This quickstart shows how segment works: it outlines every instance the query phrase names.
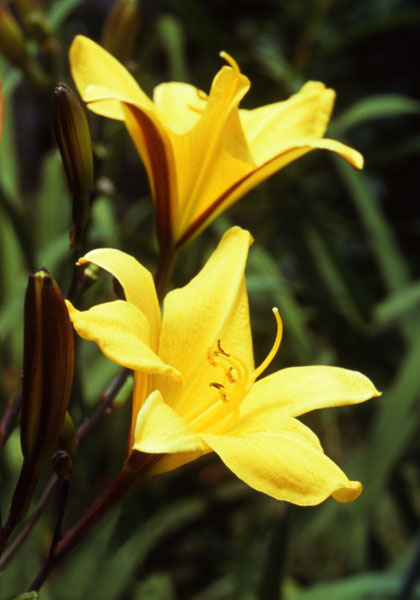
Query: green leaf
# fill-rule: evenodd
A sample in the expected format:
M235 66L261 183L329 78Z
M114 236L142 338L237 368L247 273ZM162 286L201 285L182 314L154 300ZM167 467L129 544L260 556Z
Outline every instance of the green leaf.
M191 498L185 499L178 503L174 503L145 523L143 527L133 532L132 536L124 543L108 555L106 570L102 571L101 576L92 587L86 597L99 598L103 600L114 600L120 596L121 592L133 577L134 570L138 568L151 548L163 537L172 533L189 522L198 518L203 512L205 505L205 500Z
M185 56L185 47L184 30L180 21L171 15L165 14L158 19L157 26L162 42L165 47L169 64L169 70L171 78L175 81L188 81L187 68Z
M133 596L132 595L133 600L175 600L175 592L172 584L168 576L161 574L157 574L151 576L137 586Z
M0 187L9 200L15 205L19 204L19 187L18 160L15 143L14 110L13 92L20 79L20 73L16 70L10 68L2 78L2 86L4 105L3 109L4 111L3 130L0 148Z
M39 249L43 249L49 244L57 239L63 232L69 233L71 226L71 201L65 183L63 169L58 153L54 151L45 158L43 165L41 186L38 194L37 203L37 219L39 224L37 228L37 245Z
M401 578L395 574L379 573L368 573L352 577L336 582L321 584L313 586L308 590L290 593L285 595L285 600L382 600L394 598L401 586ZM416 586L411 599L420 598L420 586Z
M66 19L73 10L80 4L81 4L82 0L55 0L51 5L49 13L49 20L52 26L57 29Z
M420 282L417 281L409 284L400 290L398 290L376 306L374 312L375 320L382 325L388 324L402 317L406 317L407 313L415 309L419 309L420 305Z
M347 130L353 127L372 120L396 117L408 114L420 114L420 101L405 96L388 94L390 95L376 95L365 98L354 104L337 118L332 121L329 128L329 135L336 136L340 136L347 132Z

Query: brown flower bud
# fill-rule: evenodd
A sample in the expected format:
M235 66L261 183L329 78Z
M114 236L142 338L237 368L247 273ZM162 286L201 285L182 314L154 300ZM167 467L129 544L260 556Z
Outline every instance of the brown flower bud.
M73 332L64 299L57 284L49 273L42 270L29 277L25 300L24 317L24 367L23 371L21 439L22 451L25 459L32 462L49 458L54 450L60 435L69 402L72 384L74 359Z
M139 0L116 0L111 7L108 13L103 29L101 42L102 46L122 62L125 63L132 55L140 24L139 11Z
M71 88L64 83L60 83L54 90L53 109L53 122L56 139L73 199L72 215L74 227L74 245L79 245L82 240L84 230L87 224L89 217L90 196L93 189L93 163L91 138L86 115L80 103Z
M53 469L57 476L61 480L68 481L71 477L73 465L72 464L72 460L70 456L66 451L62 450L57 450L51 458L51 462Z

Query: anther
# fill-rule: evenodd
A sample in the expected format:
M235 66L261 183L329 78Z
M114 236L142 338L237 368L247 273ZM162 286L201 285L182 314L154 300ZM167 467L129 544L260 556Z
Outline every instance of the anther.
M225 356L230 357L230 356L227 352L223 350L221 346L221 342L219 338L217 341L217 345L219 353Z
M204 92L203 91L196 88L196 93L199 99L205 101L207 101L208 97L208 95Z
M209 385L209 387L213 387L219 391L220 393L221 398L224 402L228 402L230 400L229 399L228 395L224 392L224 385L216 382L211 382Z
M233 368L232 366L226 371L226 375L230 383L235 383L236 381L236 380L232 373L233 372Z
M190 104L187 104L187 107L194 112L198 114L202 114L203 113L203 109L196 107Z
M214 351L211 349L210 348L207 352L207 359L211 366L216 367L217 365L216 361L214 359Z

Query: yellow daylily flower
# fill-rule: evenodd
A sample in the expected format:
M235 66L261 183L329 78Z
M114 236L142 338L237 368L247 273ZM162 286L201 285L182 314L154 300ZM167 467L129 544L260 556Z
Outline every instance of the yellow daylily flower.
M200 273L184 287L170 292L165 297L162 322L153 281L149 272L130 256L118 250L100 249L89 252L80 262L91 262L108 271L120 281L127 299L98 305L86 311L78 311L68 302L70 316L76 330L84 338L95 341L106 355L119 364L135 370L131 429L128 447L130 457L148 461L150 474L162 473L189 462L213 450L235 474L251 486L275 498L301 505L315 505L331 495L339 501L351 501L360 494L362 487L358 481L350 481L337 465L325 455L316 435L295 417L318 408L359 403L379 394L371 381L360 373L335 367L321 366L286 368L259 379L277 351L281 337L281 321L276 310L277 334L273 348L261 365L255 369L244 273L251 235L237 226L228 231Z
M144 93L129 72L111 55L90 39L80 35L75 38L70 49L70 63L73 77L80 94L93 112L107 117L124 121L146 168L156 208L158 233L160 246L175 251L205 227L213 219L259 183L292 161L316 148L331 150L341 155L356 168L363 168L363 158L357 151L337 141L323 138L334 104L335 92L319 82L309 81L294 95L287 100L250 110L238 109L240 102L250 87L249 79L241 73L238 65L227 53L220 54L229 64L222 67L215 77L208 95L190 84L174 82L160 84L154 89L153 101Z

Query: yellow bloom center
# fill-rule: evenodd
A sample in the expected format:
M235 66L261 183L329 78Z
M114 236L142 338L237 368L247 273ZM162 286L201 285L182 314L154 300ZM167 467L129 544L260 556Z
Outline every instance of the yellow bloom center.
M183 391L176 405L176 410L189 424L193 431L205 431L210 433L221 434L229 430L237 422L240 415L240 407L243 400L256 380L272 361L280 344L282 333L282 325L278 311L275 307L273 311L277 325L277 331L274 343L266 358L259 367L251 372L244 360L228 351L228 347L224 344L223 339L218 339L215 347L209 348L207 352L206 363L197 375L191 379Z
M246 365L239 357L235 357L226 352L222 347L219 339L217 342L217 349L208 349L207 359L211 366L218 368L222 371L221 380L209 382L209 386L215 388L219 393L220 397L223 402L230 403L234 414L237 415L240 403L246 391L249 374Z
M213 387L217 391L222 402L230 404L234 417L239 417L239 407L245 395L256 380L270 364L278 350L281 341L282 333L282 324L277 307L272 309L276 320L277 328L276 337L272 347L266 358L257 369L255 369L251 376L245 363L241 358L231 355L222 346L219 338L216 349L210 348L207 353L207 359L211 366L217 368L221 371L221 375L217 380L209 382L209 387Z

